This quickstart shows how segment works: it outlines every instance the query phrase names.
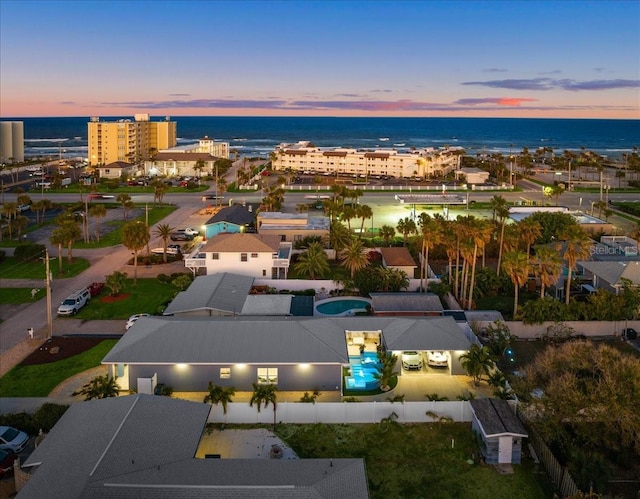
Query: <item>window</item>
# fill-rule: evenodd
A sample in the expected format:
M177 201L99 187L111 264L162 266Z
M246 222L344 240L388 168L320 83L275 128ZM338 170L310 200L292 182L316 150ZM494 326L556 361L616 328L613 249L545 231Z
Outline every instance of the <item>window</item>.
M258 368L257 370L258 384L277 384L278 380L278 368Z
M247 262L248 260L247 253L241 253L240 257L240 261L243 262Z
M262 272L262 276L265 277L266 277L266 269L263 269Z
M251 253L251 258L258 258L258 253Z
M226 367L224 368L220 368L220 379L229 379L231 376L231 369L230 367Z
M212 259L215 260L219 260L219 253L212 253Z

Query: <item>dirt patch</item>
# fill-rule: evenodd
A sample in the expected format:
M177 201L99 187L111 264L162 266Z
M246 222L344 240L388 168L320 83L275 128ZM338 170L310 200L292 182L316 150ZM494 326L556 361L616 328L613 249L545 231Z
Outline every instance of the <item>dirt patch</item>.
M129 298L131 294L127 293L120 293L120 294L113 296L115 295L111 295L105 296L100 298L100 302L103 303L113 303L122 301Z
M50 363L65 359L89 350L102 342L106 338L94 337L57 337L55 336L44 343L21 362L22 365L34 365Z

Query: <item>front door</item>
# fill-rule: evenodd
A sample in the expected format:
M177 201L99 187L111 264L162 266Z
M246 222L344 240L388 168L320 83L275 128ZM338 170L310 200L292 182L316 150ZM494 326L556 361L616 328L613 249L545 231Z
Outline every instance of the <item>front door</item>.
M511 463L512 457L512 436L507 436L505 437L499 437L498 464L504 464Z

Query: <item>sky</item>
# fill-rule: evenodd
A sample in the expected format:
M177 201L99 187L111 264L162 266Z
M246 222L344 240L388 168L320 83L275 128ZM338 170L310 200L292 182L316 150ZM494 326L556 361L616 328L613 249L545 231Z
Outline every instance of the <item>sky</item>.
M40 0L0 0L0 117L128 116L139 113L161 116L331 116L611 118L640 119L640 1L534 1L519 0L503 1L340 1L282 1Z

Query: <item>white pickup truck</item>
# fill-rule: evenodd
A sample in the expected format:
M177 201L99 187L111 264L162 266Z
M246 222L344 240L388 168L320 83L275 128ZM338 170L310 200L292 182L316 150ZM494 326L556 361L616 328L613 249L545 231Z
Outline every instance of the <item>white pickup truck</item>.
M192 228L190 227L188 227L183 229L179 229L175 232L183 233L193 236L197 236L199 235L199 231Z

